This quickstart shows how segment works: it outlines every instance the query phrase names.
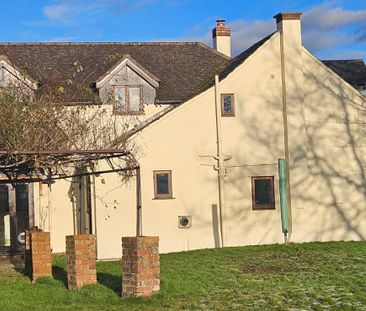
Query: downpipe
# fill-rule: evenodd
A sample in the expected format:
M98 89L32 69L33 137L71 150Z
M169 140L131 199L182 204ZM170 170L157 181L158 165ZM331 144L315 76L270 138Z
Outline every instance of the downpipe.
M225 194L225 184L224 179L227 174L226 172L224 154L223 156L222 147L221 120L220 116L221 108L220 96L219 87L219 76L215 74L215 104L216 126L217 148L217 157L214 157L218 164L214 167L217 172L218 181L219 199L219 217L220 233L220 237L221 247L224 247L226 244L226 225Z

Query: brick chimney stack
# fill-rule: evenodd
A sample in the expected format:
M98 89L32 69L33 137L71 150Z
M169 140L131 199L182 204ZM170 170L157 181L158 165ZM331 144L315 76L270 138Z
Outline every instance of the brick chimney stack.
M231 57L231 28L225 25L225 20L223 19L219 19L215 22L217 23L216 27L212 30L213 40L213 45L216 50L230 57Z
M302 13L300 12L281 12L274 16L276 20L277 26L277 31L278 31L282 32L285 40L287 41L291 41L295 44L299 46L303 45L302 44L301 31L301 17Z

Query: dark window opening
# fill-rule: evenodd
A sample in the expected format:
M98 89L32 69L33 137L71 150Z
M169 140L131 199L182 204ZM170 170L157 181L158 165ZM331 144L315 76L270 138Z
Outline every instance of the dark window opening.
M9 212L9 203L8 186L6 185L0 185L0 214L8 214Z
M29 199L28 184L20 184L22 185L18 185L15 187L16 195L16 209L17 229L17 233L23 232L28 229L29 225Z
M171 175L171 171L154 171L154 178L155 198L161 199L159 198L172 198L172 186Z
M275 209L274 186L274 176L264 177L252 177L252 204L253 210L262 209Z

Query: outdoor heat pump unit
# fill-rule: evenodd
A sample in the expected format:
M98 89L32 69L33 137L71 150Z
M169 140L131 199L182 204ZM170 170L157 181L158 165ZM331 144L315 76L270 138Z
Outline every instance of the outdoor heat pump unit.
M192 225L192 216L178 216L178 228L190 228Z

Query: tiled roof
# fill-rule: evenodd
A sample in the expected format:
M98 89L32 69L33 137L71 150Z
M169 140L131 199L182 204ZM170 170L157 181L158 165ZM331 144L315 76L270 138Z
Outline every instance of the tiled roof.
M153 74L161 79L159 88L157 90L157 101L185 101L198 93L216 73L220 72L229 62L228 58L203 44L194 42L154 42L149 43L6 43L0 44L0 55L4 55L17 67L32 78L40 83L41 89L55 89L59 95L60 101L71 102L94 102L99 100L93 86L96 81L112 68L127 54Z
M366 85L366 67L364 61L361 59L356 59L354 60L323 60L322 62L346 81L356 88L358 88L363 85Z
M234 58L230 59L201 43L193 42L108 43L0 43L0 56L5 57L24 74L37 81L41 89L56 90L60 101L80 103L85 102L99 102L99 98L95 88L95 82L109 71L128 54L138 63L160 79L160 85L157 90L157 101L164 102L183 102L205 90L214 84L214 74L219 74L222 80L239 66L261 46L271 38L274 32L256 43ZM326 60L322 62L356 88L360 85L366 84L366 68L363 60Z

